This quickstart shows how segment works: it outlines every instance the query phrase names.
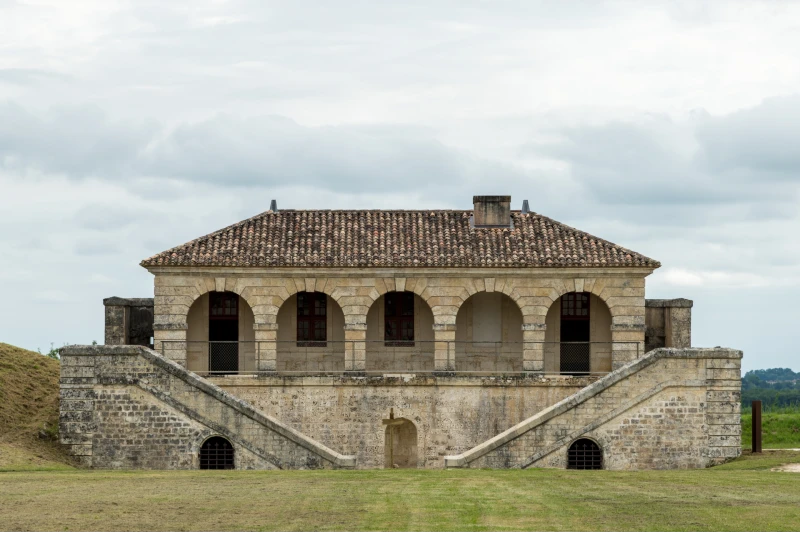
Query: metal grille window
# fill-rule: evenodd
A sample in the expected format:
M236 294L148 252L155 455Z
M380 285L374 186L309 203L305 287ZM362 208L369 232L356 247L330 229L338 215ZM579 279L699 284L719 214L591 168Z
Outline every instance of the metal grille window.
M599 470L603 468L603 460L602 451L598 445L593 441L588 439L578 439L568 449L567 469L590 470Z
M212 437L204 442L200 450L200 469L234 469L234 450L230 442L226 439L222 437Z
M414 293L410 292L390 292L385 295L384 301L385 307L385 342L394 346L408 346L413 345L414 337Z
M327 299L326 294L318 292L300 292L297 296L297 340L298 346L326 346L327 334Z

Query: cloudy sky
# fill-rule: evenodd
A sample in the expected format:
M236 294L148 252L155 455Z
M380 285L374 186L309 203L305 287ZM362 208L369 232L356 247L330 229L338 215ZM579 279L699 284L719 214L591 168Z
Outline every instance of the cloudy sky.
M0 306L0 340L32 349L103 340L103 296L152 296L152 276L137 264L143 258L267 209L273 197L282 208L471 208L472 194L511 194L515 209L527 198L532 209L660 260L664 266L648 279L648 298L688 297L694 300L694 345L743 348L746 369L785 366L800 370L797 352L800 303L800 2L671 2L482 2L469 0L293 2L231 1L0 1L0 276L6 303Z

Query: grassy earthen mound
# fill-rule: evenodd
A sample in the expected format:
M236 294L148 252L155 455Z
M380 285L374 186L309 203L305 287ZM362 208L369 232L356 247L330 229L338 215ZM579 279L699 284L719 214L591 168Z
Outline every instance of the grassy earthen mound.
M59 380L60 362L42 355L0 342L0 470L67 466L69 459L58 443Z

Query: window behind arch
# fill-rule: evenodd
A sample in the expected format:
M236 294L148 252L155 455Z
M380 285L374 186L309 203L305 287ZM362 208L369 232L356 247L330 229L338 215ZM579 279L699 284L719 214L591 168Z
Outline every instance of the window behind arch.
M414 292L388 292L384 297L385 332L384 337L386 345L395 346L414 346Z
M230 442L226 439L222 437L211 437L202 444L200 451L200 469L234 469L234 450Z
M325 293L317 292L299 292L297 295L297 342L298 346L326 346L327 334L327 298Z
M589 439L577 439L568 449L567 469L590 470L598 470L603 468L603 458L602 451L598 445L593 441Z

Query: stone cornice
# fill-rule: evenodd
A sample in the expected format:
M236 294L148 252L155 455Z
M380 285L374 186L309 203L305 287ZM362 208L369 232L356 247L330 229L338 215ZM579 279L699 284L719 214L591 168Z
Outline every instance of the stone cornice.
M279 267L271 268L253 267L249 268L239 267L192 267L170 266L150 266L145 268L154 275L186 275L212 277L225 276L271 278L295 278L318 277L353 278L376 277L386 278L397 277L415 278L426 277L491 277L502 278L515 277L538 278L568 278L627 277L645 277L653 273L654 268L646 267L580 267L570 268L556 267L518 268L397 268L354 268L297 268Z

